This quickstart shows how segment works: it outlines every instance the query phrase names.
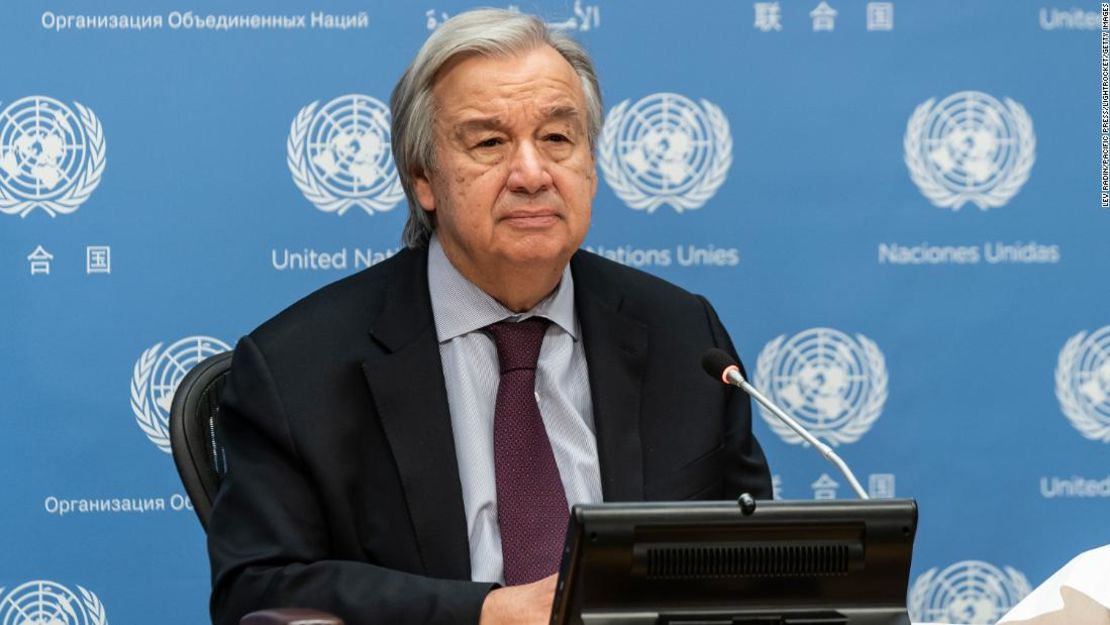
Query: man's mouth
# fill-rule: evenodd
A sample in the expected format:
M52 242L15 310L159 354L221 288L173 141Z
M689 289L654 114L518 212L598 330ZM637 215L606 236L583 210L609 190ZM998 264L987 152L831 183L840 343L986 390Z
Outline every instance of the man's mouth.
M513 227L525 229L537 229L549 227L557 222L560 218L557 212L546 209L541 210L513 210L501 218L503 222Z

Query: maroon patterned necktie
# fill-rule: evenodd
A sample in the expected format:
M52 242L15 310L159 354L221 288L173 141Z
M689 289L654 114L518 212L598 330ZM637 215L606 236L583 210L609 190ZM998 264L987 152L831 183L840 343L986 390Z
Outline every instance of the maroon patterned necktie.
M559 566L568 518L568 505L551 445L539 409L535 393L535 381L538 356L549 321L537 316L518 322L501 321L487 327L495 340L500 368L500 377L494 415L494 452L498 521L501 536L504 576L507 586L532 582L556 572Z

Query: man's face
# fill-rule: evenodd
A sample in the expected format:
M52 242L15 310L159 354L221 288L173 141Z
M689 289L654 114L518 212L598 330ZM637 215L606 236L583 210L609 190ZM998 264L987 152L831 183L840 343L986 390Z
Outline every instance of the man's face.
M553 48L546 46L508 58L472 56L450 63L442 70L432 91L438 108L435 121L436 160L434 170L415 177L416 198L435 220L438 236L449 258L469 278L502 275L506 268L561 270L584 239L589 225L592 199L596 190L596 175L586 130L586 105L580 82L572 67Z

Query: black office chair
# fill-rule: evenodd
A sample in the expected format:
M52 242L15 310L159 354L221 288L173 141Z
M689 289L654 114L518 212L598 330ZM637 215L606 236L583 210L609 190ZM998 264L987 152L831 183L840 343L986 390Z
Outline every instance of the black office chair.
M170 437L173 458L184 487L203 528L207 531L209 517L220 480L227 470L226 459L218 437L219 394L231 365L232 352L226 352L211 357L198 364L185 375L175 392L170 413ZM254 612L243 617L239 625L344 625L338 617L319 611L294 608L283 608Z

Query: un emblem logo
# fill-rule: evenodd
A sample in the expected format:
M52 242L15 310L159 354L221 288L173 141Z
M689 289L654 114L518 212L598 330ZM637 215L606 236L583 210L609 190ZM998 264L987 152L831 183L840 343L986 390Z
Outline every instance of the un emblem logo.
M0 212L25 217L36 208L40 208L52 217L76 211L89 197L99 184L105 165L105 140L100 122L90 109L74 101L75 112L60 101L44 96L31 96L15 101L0 112Z
M1068 340L1060 353L1055 374L1056 382L1056 393L1062 410L1075 428L1088 439L1110 443L1110 326L1106 326L1090 334L1080 332Z
M904 139L905 161L912 179L926 197L936 206L957 210L969 201L983 210L1004 205L1027 180L1034 162L1036 141L1031 118L1020 104L1008 98L1002 103L990 95L975 91L963 91L951 95L934 105L935 99L930 99L917 107L908 122Z
M309 201L322 211L343 215L351 206L359 206L369 214L392 208L405 197L391 153L390 112L387 106L373 97L357 94L335 98L318 109L318 100L302 108L292 123L287 145L287 163L295 183Z
M937 568L932 568L917 578L910 591L909 608L911 619L915 622L931 622L964 623L969 625L994 624L1031 591L1030 583L1022 573L1011 567L1005 567L1005 572L985 561L966 560L952 564L938 573Z
M80 586L76 586L80 596L64 586L51 581L37 580L25 583L15 588L5 595L0 586L0 623L7 625L108 625L104 606L95 594Z
M757 387L763 389L774 401L789 410L793 417L813 433L834 446L857 441L878 419L888 395L888 377L884 357L875 342L858 333L854 339L840 331L828 328L813 328L788 338L782 335L768 343L758 356L755 378ZM770 412L760 406L760 412L770 428L786 442L792 444L804 443L803 439Z
M712 197L725 180L732 161L732 140L727 119L719 107L704 99L698 104L680 94L658 93L644 98L633 104L627 99L611 109L605 121L599 146L599 164L609 186L630 208L652 212L664 204L669 204L678 212L700 208Z
M193 336L179 340L163 350L161 342L144 351L134 366L130 387L131 407L139 426L150 440L164 452L171 453L169 434L169 414L174 394L182 379L191 368L208 357L231 349L229 345L218 339L206 336Z

